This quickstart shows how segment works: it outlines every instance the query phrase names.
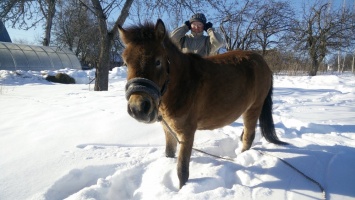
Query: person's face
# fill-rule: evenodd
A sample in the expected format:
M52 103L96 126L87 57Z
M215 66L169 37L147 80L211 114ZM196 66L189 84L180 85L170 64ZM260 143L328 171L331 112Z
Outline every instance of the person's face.
M194 22L192 22L191 25L191 30L194 32L198 33L203 32L204 29L202 28L204 27L203 23L196 21Z

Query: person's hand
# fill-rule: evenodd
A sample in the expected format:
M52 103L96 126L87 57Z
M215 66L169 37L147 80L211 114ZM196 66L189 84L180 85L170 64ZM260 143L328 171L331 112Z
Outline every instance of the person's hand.
M186 26L187 26L189 30L191 29L191 25L190 21L186 21L184 22Z
M206 31L210 28L212 28L213 24L210 22L209 22L205 24L204 29Z

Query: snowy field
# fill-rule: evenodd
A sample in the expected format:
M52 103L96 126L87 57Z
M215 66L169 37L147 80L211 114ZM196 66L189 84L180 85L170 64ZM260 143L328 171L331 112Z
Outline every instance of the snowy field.
M44 80L40 72L19 72L0 71L0 200L57 200L61 199L80 200L167 199L171 200L198 199L263 199L277 200L286 199L304 200L309 199L322 199L322 194L319 187L274 156L283 159L325 187L326 199L355 199L355 76L350 74L336 75L322 75L314 77L302 76L274 76L274 119L280 139L291 144L287 146L279 146L266 142L260 135L259 129L251 150L240 154L241 144L239 140L242 129L242 121L238 120L229 126L210 131L197 131L194 147L222 156L232 158L233 162L217 159L194 151L190 164L190 177L188 183L179 191L176 171L176 160L164 156L164 135L160 124L142 124L137 122L127 114L124 90L126 71L121 68L115 68L110 74L109 92L93 92L93 85L87 85L94 72L62 70L75 78L79 84L67 85L50 83Z

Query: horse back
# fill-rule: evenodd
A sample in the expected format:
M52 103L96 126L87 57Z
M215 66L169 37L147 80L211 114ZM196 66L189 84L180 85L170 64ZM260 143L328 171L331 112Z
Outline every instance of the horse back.
M200 64L194 64L200 67L200 84L199 88L196 92L196 113L198 121L198 129L212 129L224 126L230 124L243 114L247 110L253 108L261 107L272 85L272 73L262 56L254 52L248 51L233 51L214 56L208 57L202 60Z

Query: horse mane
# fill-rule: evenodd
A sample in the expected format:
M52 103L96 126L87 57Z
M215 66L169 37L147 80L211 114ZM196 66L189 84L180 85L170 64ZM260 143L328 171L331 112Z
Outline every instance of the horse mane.
M156 42L157 38L155 37L155 33L154 28L155 30L155 26L154 24L149 22L145 22L144 24L140 24L131 26L125 29L125 31L124 38L122 38L125 43L142 44L147 43L147 41L149 41Z
M193 53L186 53L186 55L188 55L193 58L196 59L202 59L203 57L201 55Z
M150 42L158 42L155 33L155 24L151 22L146 21L145 23L136 25L133 25L125 29L126 34L124 34L122 39L126 44L130 43L138 45L143 44ZM164 45L175 53L182 53L175 43L171 40L167 30L166 31L164 41Z

